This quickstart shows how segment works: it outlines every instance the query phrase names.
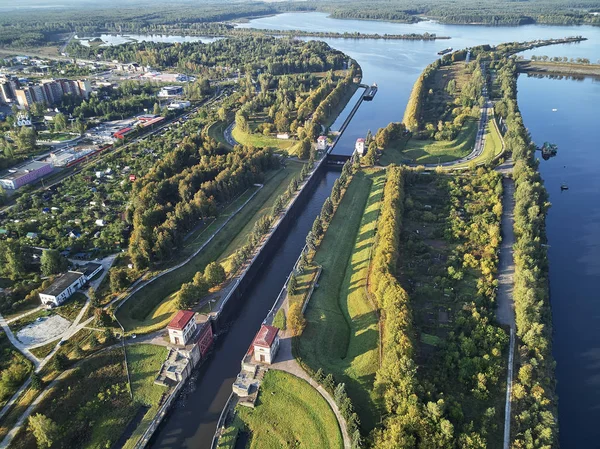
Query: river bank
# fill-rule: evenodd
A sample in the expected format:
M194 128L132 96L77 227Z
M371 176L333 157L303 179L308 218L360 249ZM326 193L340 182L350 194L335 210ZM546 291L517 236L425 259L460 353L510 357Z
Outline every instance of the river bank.
M566 63L535 61L521 61L518 65L519 72L524 73L540 74L544 75L549 74L555 74L569 76L577 75L586 76L600 77L600 64L586 64Z

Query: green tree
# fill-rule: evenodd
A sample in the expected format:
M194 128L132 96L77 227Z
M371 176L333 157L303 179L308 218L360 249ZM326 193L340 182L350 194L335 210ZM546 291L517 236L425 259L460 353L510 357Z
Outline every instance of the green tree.
M321 217L323 222L325 223L329 223L333 215L334 209L333 204L330 198L328 196L324 202L321 210L320 217Z
M110 269L109 274L110 283L111 291L114 293L118 293L126 287L128 283L127 272L123 269L114 267Z
M319 239L323 234L323 229L322 222L320 216L317 216L314 221L313 224L312 228L312 232L317 239Z
M184 283L181 287L177 294L177 303L179 309L187 309L194 305L200 298L200 292L198 287L193 283Z
M280 308L275 315L275 316L273 320L273 326L274 326L282 330L286 330L286 319L284 309Z
M60 372L66 369L68 361L67 357L63 354L59 353L57 353L53 356L51 367L52 365L53 370Z
M42 275L48 276L60 273L66 270L68 263L67 259L60 255L59 250L49 249L48 250L44 250L40 259L41 269Z
M161 109L159 104L158 102L154 104L153 110L153 114L156 115L160 115L161 111Z
M31 382L30 384L32 389L37 391L41 390L43 386L43 382L40 376L36 373L35 373L31 375Z
M64 131L67 127L67 120L66 116L62 113L58 113L54 118L53 121L54 129L57 131Z
M15 139L14 138L18 151L24 153L31 153L35 149L37 136L34 128L30 128L23 125L16 134Z
M299 147L298 155L299 159L305 160L309 158L312 146L311 142L308 138L304 138L300 143L300 149Z
M302 313L301 306L299 302L295 302L290 305L288 312L288 318L287 323L288 327L292 332L293 334L298 335L300 334L306 324L306 321Z
M226 278L226 274L224 269L220 263L213 261L207 265L204 272L204 276L205 280L209 286L211 288L224 282Z
M295 295L297 292L297 288L298 284L297 279L295 273L292 273L288 281L287 288L289 292L291 295Z
M37 413L29 417L28 429L34 436L37 442L38 448L50 448L57 439L59 432L59 426L52 420L43 414Z

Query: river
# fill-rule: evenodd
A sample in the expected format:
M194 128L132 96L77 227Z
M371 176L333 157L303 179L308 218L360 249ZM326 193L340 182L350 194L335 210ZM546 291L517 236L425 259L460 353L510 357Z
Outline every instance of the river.
M559 156L541 164L542 174L546 177L552 201L555 205L548 216L548 231L551 247L550 253L552 302L555 318L555 340L554 351L558 364L559 393L561 397L559 412L562 447L588 447L600 431L595 424L600 420L600 389L596 388L600 380L600 335L597 331L600 318L600 304L593 294L593 283L600 280L600 264L594 254L600 238L600 191L597 177L584 177L598 165L598 129L593 126L598 120L598 84L588 80L581 82L521 78L519 103L524 112L526 125L531 127L537 142L548 140L559 144ZM364 137L369 129L374 132L392 121L400 121L414 82L422 70L437 57L437 51L450 46L456 49L477 45L582 35L590 39L581 43L541 48L525 54L577 57L585 57L593 61L600 59L600 27L580 26L545 26L501 27L444 25L429 21L411 25L392 23L333 19L322 13L290 13L252 20L238 26L268 29L402 34L429 32L452 39L436 41L338 39L321 39L355 59L363 69L363 83L378 83L379 90L373 101L363 103L338 144L336 153L351 154L357 137ZM304 238L338 174L329 172L316 189L304 211L276 254L257 279L255 287L246 295L245 304L230 331L219 340L214 356L202 370L184 405L176 408L158 434L153 448L208 448L220 412L229 394L233 379L239 370L239 362L279 291L304 243ZM564 181L569 182L570 190L562 194L554 187ZM354 102L350 102L341 115L345 117Z

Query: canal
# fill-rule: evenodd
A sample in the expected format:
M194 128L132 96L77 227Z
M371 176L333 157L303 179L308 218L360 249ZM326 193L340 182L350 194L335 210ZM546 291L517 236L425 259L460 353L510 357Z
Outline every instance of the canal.
M600 264L597 254L600 231L600 190L597 176L586 177L598 164L598 130L593 125L598 116L598 90L600 85L589 80L582 82L521 78L519 101L527 124L538 141L550 140L559 144L559 156L548 163L544 161L541 167L555 205L548 218L550 245L552 304L555 317L555 356L558 362L560 404L561 440L563 447L586 447L583 441L593 441L599 431L595 424L600 418L600 335L597 331L600 318L600 297L590 289L600 280ZM436 41L409 41L342 39L322 39L357 60L363 70L363 83L378 83L379 90L373 101L363 103L339 143L336 152L351 154L356 138L365 136L369 128L373 132L393 121L400 121L414 82L422 70L437 57L437 51L450 46L456 49L488 43L493 44L516 40L529 40L580 35L590 38L587 42L537 49L533 54L554 56L585 57L596 62L600 57L600 28L585 26L545 26L499 27L443 25L428 21L413 25L365 21L332 19L321 13L292 13L252 20L239 26L274 29L300 29L310 31L358 31L362 33L433 33L453 39ZM264 266L253 287L245 296L244 303L228 332L219 337L213 357L204 365L156 436L153 448L209 448L219 415L230 393L233 380L240 368L239 362L280 290L304 244L305 237L338 175L328 171L312 194L305 208L269 263ZM568 181L571 189L562 196L553 190L553 183ZM545 89L551 89L559 96L550 101ZM555 105L539 107L541 97ZM354 104L354 99L340 115L345 117ZM559 171L560 163L571 168L564 172ZM554 108L559 108L555 115L545 116ZM562 129L564 133L557 137L557 129Z

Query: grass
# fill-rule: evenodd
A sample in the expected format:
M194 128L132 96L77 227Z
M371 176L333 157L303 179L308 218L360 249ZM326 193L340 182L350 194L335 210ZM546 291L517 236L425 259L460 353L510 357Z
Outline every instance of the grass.
M117 312L118 318L126 330L142 334L161 329L167 325L176 309L175 299L173 294L178 291L182 283L190 281L197 271L202 271L207 264L216 259L225 259L229 256L242 244L246 242L247 235L259 218L270 208L276 197L280 195L287 187L291 178L298 175L303 164L296 162L288 161L287 167L272 173L265 185L256 195L219 233L203 250L187 264L155 281L148 287L141 290L130 298ZM208 239L212 233L227 219L228 215L224 213L205 230L204 235L195 237L197 246ZM231 208L230 213L234 212L235 208Z
M56 313L69 321L73 322L87 301L87 297L81 292L76 292L69 299L66 303L55 309Z
M233 148L227 141L224 136L224 133L227 128L229 124L225 121L216 121L210 125L207 129L207 134L222 145L227 148Z
M474 120L467 120L456 139L449 141L419 140L411 139L407 141L399 141L394 143L384 150L381 159L381 165L415 163L424 164L450 162L468 155L474 149L478 126L478 122Z
M60 339L56 339L44 345L30 350L31 353L37 358L41 360L47 356L49 354L50 354Z
M370 260L370 252L373 245L385 177L385 170L367 174L362 172L355 175L338 208L314 259L315 263L323 267L321 278L306 311L307 327L296 342L296 355L312 370L323 369L325 373L332 373L336 382L345 382L348 394L353 401L365 430L374 428L377 413L372 394L375 373L379 365L378 354L378 316L366 293L366 283Z
M342 100L334 107L329 115L327 115L322 124L325 128L329 128L333 124L344 109L358 88L358 84L353 84L345 93Z
M486 137L483 151L478 157L470 161L457 164L451 167L453 169L463 169L489 163L502 152L502 141L497 129L491 121L494 118L491 118L486 128Z
M217 449L235 449L236 445L237 438L240 432L242 432L245 428L244 422L240 418L238 414L236 414L233 419L230 425L225 429L221 435L217 444Z
M47 317L53 315L52 311L46 309L42 309L38 311L30 314L10 323L9 326L12 332L15 334L20 330L30 324L34 322L41 317Z
M167 389L164 387L154 384L154 380L160 368L166 357L167 349L160 346L141 344L127 345L127 352L132 385L133 397L134 402L150 407L128 440L123 447L128 448L132 448L145 431L156 414L158 410L160 400Z
M335 416L329 405L319 393L305 381L287 373L274 370L267 372L263 381L255 409L240 407L236 409L240 417L252 434L247 449L266 449L287 447L336 449L343 447L341 432Z
M263 147L269 147L281 150L289 150L297 144L296 140L277 139L276 137L268 136L258 133L248 133L241 130L236 126L232 129L232 137L239 143L246 146Z

